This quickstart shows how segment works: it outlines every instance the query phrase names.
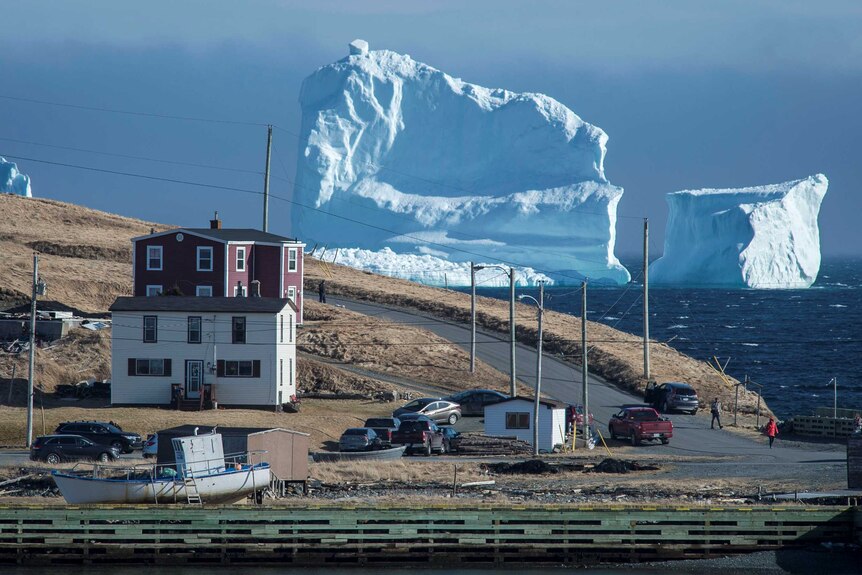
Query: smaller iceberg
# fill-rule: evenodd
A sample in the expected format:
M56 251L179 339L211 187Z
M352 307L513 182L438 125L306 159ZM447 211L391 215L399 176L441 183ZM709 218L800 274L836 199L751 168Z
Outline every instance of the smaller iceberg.
M21 174L18 170L16 163L12 162L8 162L5 158L0 157L0 193L6 193L20 195L26 197L32 197L30 179L27 175Z
M810 287L817 278L821 260L818 221L819 208L828 188L828 180L822 173L807 178L773 185L735 189L705 189L674 192L667 195L669 210L663 256L649 266L650 282L655 285L683 285L690 286L771 289L797 289Z

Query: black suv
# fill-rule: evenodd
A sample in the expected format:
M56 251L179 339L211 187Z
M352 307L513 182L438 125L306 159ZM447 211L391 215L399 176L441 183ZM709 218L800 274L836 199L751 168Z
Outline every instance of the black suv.
M686 411L693 415L699 410L699 400L696 391L688 384L677 382L669 382L656 385L655 382L649 382L644 393L644 398L646 403L665 413L668 413L673 410Z
M119 450L111 446L95 443L83 437L75 435L50 435L37 437L30 447L30 460L43 460L54 466L62 461L80 459L92 459L103 463L111 461L119 457Z
M108 445L123 453L130 453L136 449L141 449L143 445L140 434L124 432L121 428L112 422L79 421L77 422L68 422L60 424L55 431L55 434L66 434L82 436L97 444Z

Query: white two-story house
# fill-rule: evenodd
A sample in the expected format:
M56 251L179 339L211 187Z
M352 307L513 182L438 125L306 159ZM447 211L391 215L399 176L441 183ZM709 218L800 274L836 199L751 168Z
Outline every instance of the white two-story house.
M111 400L114 405L166 405L171 403L175 393L181 389L184 400L200 398L202 393L210 393L220 406L272 406L284 404L296 393L296 307L290 299L257 297L219 297L163 296L159 297L119 297L110 308L112 315L112 373Z

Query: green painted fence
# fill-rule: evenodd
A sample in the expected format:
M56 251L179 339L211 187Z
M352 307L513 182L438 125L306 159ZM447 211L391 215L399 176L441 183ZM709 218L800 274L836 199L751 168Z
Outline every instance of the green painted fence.
M92 506L75 507L0 506L0 564L123 563L257 563L311 565L439 564L454 565L510 564L584 564L688 558L810 545L822 542L843 543L860 542L861 514L855 507L742 507L728 508L536 506L303 506L289 507Z

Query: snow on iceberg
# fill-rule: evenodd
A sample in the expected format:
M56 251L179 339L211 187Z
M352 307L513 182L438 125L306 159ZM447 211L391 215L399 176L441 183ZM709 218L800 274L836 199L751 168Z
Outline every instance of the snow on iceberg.
M354 248L339 249L335 263L368 271L381 275L400 278L425 284L445 287L470 285L470 262L453 262L430 253L414 254L398 254L388 247L377 251ZM498 264L476 262L476 266L485 266L476 272L476 286L487 287L507 287L509 283L508 271L493 267ZM516 286L535 286L542 280L548 285L555 284L551 278L531 268L516 268Z
M597 281L626 284L631 276L614 255L616 211L623 189L610 184L603 173L607 136L600 128L587 123L557 101L543 94L517 93L470 84L403 55L389 51L368 51L366 42L354 40L348 57L319 69L303 82L300 98L303 114L294 198L305 207L293 210L293 231L302 238L333 247L356 247L374 251L393 246L402 254L432 252L453 262L496 261L539 270L561 283L578 282L584 276Z
M818 221L819 208L828 186L826 175L818 174L808 178L774 185L736 189L705 189L674 192L667 195L669 212L663 257L650 264L650 283L696 286L748 287L762 289L782 289L807 288L816 280L821 260Z
M30 178L26 175L22 174L18 171L17 164L13 162L9 162L4 158L0 156L0 193L7 193L19 195L26 197L32 197L30 182Z

